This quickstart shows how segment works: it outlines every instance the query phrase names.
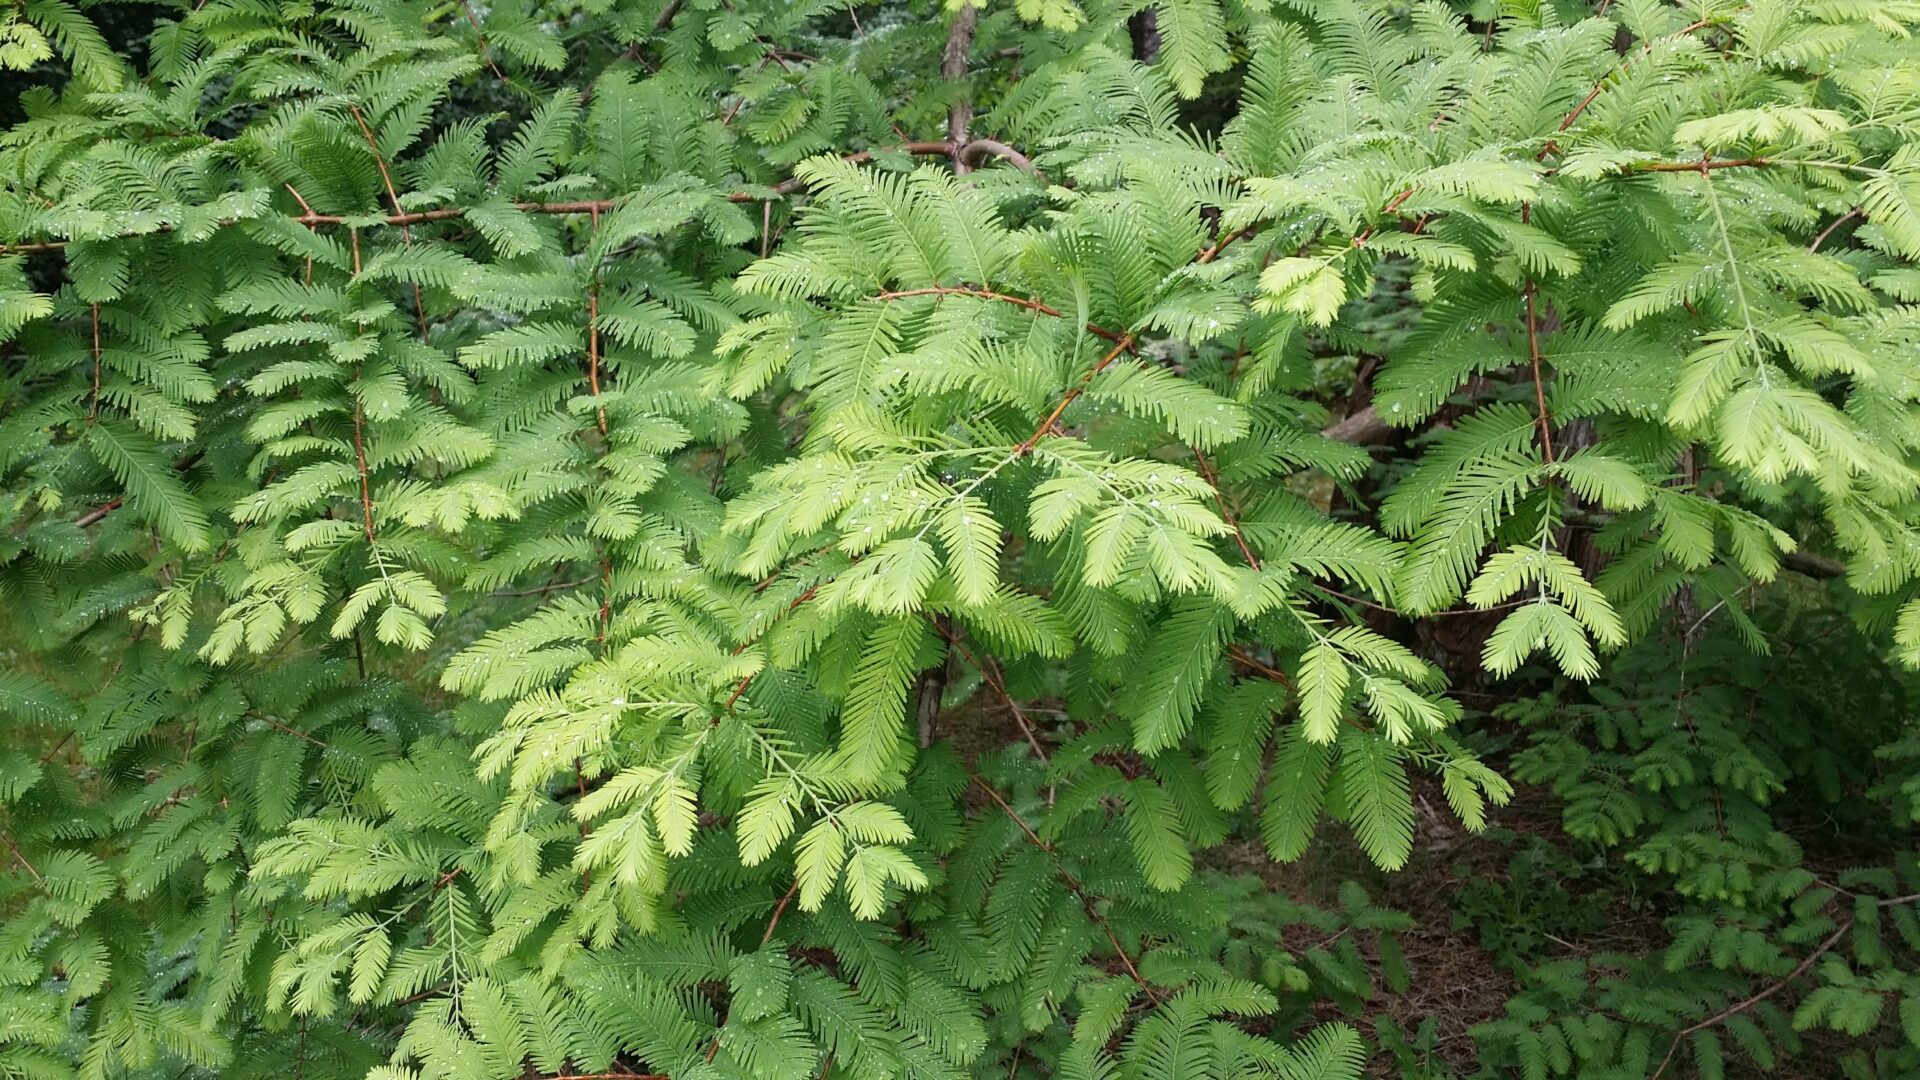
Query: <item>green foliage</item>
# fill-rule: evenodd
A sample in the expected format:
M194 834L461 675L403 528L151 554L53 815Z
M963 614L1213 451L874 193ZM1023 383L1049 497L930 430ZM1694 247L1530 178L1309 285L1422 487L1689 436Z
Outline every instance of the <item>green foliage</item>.
M1754 654L1732 629L1706 633L1677 652L1641 647L1613 666L1611 683L1566 699L1554 694L1504 705L1502 713L1529 729L1526 748L1512 759L1515 778L1546 786L1561 797L1564 834L1579 849L1612 853L1602 880L1581 884L1584 899L1572 905L1562 886L1515 880L1504 893L1482 884L1466 910L1521 974L1521 994L1507 1003L1504 1016L1475 1029L1486 1065L1548 1076L1596 1076L1612 1070L1733 1075L1773 1070L1784 1060L1815 1052L1811 1030L1836 1030L1858 1041L1837 1057L1847 1076L1898 1075L1915 1067L1920 1049L1904 1032L1900 1006L1920 961L1920 925L1913 912L1920 869L1903 850L1881 865L1849 865L1841 836L1901 819L1897 793L1908 781L1904 730L1912 692L1849 628L1823 615L1783 619L1778 635L1787 646L1831 642L1832 648L1785 661ZM1657 919L1646 954L1544 959L1555 946L1526 936L1532 928L1576 937L1590 932L1592 919ZM1547 874L1578 876L1584 870L1536 850ZM1828 815L1822 830L1803 830L1794 817L1812 811ZM1651 891L1672 899L1656 908L1635 902L1633 894Z
M1814 1028L1844 1036L1859 1076L1911 1071L1920 1022L1914 866L1880 846L1828 858L1773 801L1820 796L1884 835L1920 820L1900 661L1920 667L1920 123L1920 9L1906 3L1075 2L668 0L439 6L407 0L165 0L137 32L64 0L25 0L0 21L0 77L24 87L0 148L0 725L0 1074L50 1080L187 1073L422 1080L621 1075L697 1080L1059 1075L1090 1080L1348 1080L1370 1065L1363 1021L1411 983L1396 937L1418 925L1349 882L1325 908L1289 894L1274 866L1345 845L1378 870L1417 870L1435 831L1480 833L1526 781L1558 800L1563 838L1661 891L1671 945L1620 960L1542 961L1539 938L1502 939L1520 994L1476 1033L1485 1071L1598 1076L1774 1067ZM1801 713L1766 699L1772 653L1831 685ZM1812 717L1859 713L1861 730L1824 742ZM1403 1061L1415 1038L1375 1022L1380 1046Z

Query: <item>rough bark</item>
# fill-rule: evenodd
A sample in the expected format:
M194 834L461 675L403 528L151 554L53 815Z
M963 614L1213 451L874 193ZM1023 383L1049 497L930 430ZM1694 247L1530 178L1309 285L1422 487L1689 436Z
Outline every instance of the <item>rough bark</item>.
M942 59L942 73L948 81L960 84L957 95L949 109L947 136L949 142L955 147L954 166L956 171L962 173L970 171L970 165L958 149L969 142L969 130L973 114L969 91L964 84L968 73L968 62L979 11L971 2L964 2L955 14Z

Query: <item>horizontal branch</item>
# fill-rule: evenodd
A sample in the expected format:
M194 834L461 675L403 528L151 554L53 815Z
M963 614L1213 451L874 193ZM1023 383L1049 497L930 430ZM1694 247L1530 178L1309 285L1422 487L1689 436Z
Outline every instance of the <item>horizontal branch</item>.
M373 217L317 213L303 207L304 213L289 216L289 220L307 227L353 223L399 227L464 218L469 207L450 207ZM618 199L557 202L520 201L513 204L518 211L531 214L570 215L610 213L621 205ZM1035 176L1040 175L1027 156L1001 142L980 138L960 147L957 156L966 161L996 156ZM955 157L955 144L947 141L912 141L895 146L844 155L841 160L856 164L870 161L876 153L896 152L918 156ZM54 240L0 245L0 255L25 254L64 250L74 240ZM781 198L802 189L806 182L795 176L765 190ZM726 197L730 203L764 202L769 196L762 191L744 190L729 193ZM244 219L221 220L221 226L233 225ZM117 238L129 238L152 233L129 233ZM162 226L154 232L172 232L172 226Z
M841 156L844 162L857 164L871 161L876 153L901 153L918 156L955 158L968 164L988 157L997 157L1045 182L1045 177L1025 154L995 139L975 139L957 147L947 140L912 141L876 150L864 150ZM471 208L452 207L371 217L316 213L304 207L304 213L289 216L289 220L308 227L353 223L399 227L464 218ZM1698 161L1655 161L1626 165L1625 173L1680 173L1776 165L1839 168L1856 168L1842 163L1817 162L1759 157L1729 159L1704 158ZM520 201L513 204L521 213L567 215L606 213L619 208L620 199L555 202ZM766 189L733 191L725 197L731 203L763 202L772 197L785 197L806 187L801 177L791 177ZM0 244L0 256L49 252L65 249L73 239ZM1226 234L1217 244L1199 253L1196 262L1209 263L1226 247L1251 230L1240 230ZM1383 211L1389 213L1414 192L1409 189L1395 198ZM219 224L224 227L246 219L224 219ZM1371 233L1371 228L1355 239L1363 244ZM115 238L130 238L153 233L127 233ZM169 224L152 231L162 233L173 231ZM1117 335L1101 335L1117 341Z
M1333 423L1321 430L1322 436L1334 441L1351 445L1371 445L1384 441L1392 431L1391 426L1384 421L1373 407L1369 405Z
M1847 574L1847 565L1837 560L1808 552L1795 551L1785 553L1780 561L1785 568L1809 577L1820 579L1831 579L1843 577Z
M957 295L1006 303L1055 318L1065 318L1062 311L1038 300L976 287L937 285L877 294L869 299L882 302L912 297ZM1085 324L1087 331L1110 342L1118 343L1124 335L1093 323Z
M969 141L960 149L959 158L969 164L975 164L988 157L997 157L1036 177L1044 182L1046 178L1037 168L1028 157L1010 146L997 140L981 138Z
M1637 163L1626 166L1626 172L1702 172L1721 169L1755 167L1761 167L1776 164L1775 160L1764 157L1754 157L1731 159L1703 158L1697 161L1666 162L1662 161Z

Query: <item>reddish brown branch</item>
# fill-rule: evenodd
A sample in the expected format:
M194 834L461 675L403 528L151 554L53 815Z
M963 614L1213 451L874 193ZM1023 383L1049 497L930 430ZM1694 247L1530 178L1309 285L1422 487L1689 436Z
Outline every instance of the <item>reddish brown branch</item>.
M898 299L925 296L963 296L1006 303L1052 317L1065 318L1064 313L1058 309L1034 299L970 286L931 286L920 288L880 293L869 299L884 302ZM1086 326L1087 331L1110 342L1120 342L1125 335L1089 322Z
M573 765L576 776L576 787L579 799L584 800L588 793L588 789L581 757L575 756ZM578 826L578 834L583 844L591 834L591 822L583 817ZM590 890L592 885L591 866L582 869L581 874L582 890L583 894ZM604 646L604 622L601 645Z
M1202 476L1213 489L1222 518L1232 530L1236 543L1248 565L1256 571L1262 570L1262 563L1247 541L1237 517L1229 505L1224 492L1220 487L1217 474L1196 444L1192 449Z
M1825 939L1787 974L1758 993L1724 1010L1677 1033L1650 1080L1658 1080L1665 1072L1682 1042L1694 1034L1718 1024L1757 1005L1778 993L1813 966L1818 959L1833 948L1852 927L1855 919L1847 917L1836 930Z
M1855 206L1839 217L1814 237L1808 249L1809 253L1817 253L1823 244L1840 228L1847 223L1861 216L1862 212L1861 207Z
M73 520L73 525L78 525L82 528L88 528L100 525L100 521L121 506L121 500L108 500Z
M797 877L785 894L780 898L764 931L760 944L763 948L772 940L779 922L787 908L797 893L799 882Z
M1757 156L1737 159L1718 159L1706 158L1696 161L1667 162L1663 161L1635 163L1627 166L1625 171L1652 173L1679 172L1706 172L1712 170L1769 166L1776 163L1771 159Z
M387 193L395 216L403 216L403 212L397 192L384 156L380 151L375 136L357 105L350 105L349 109L370 150ZM406 221L398 221L404 239L409 246L411 242L410 230Z
M1196 257L1194 261L1199 264L1206 264L1215 260L1230 244L1251 234L1255 230L1251 226L1232 231L1224 235L1213 245L1202 250Z
M937 632L970 664L981 673L982 679L1010 711L1028 743L1042 763L1048 762L1049 758L1024 710L1007 689L1003 676L995 665L974 655L953 631L939 619L929 618Z
M1550 418L1545 394L1536 305L1536 284L1530 275L1524 285L1525 316L1531 375L1536 395L1538 431L1545 463L1551 465L1555 461ZM1522 203L1521 218L1523 223L1530 221L1530 204Z
M979 138L967 142L959 151L959 158L970 165L975 165L982 159L990 156L1002 159L1044 182L1045 178L1027 156L1005 143L993 139Z
M459 4L469 22L476 31L479 47L485 64L503 86L508 84L508 79L494 61L487 43L486 36L476 15L467 0L459 0Z
M1130 332L1121 337L1110 351L1085 374L1078 383L1068 389L1032 434L1015 448L1013 452L1016 457L1026 455L1049 433L1069 405L1083 393L1087 386L1121 354L1131 349L1135 336Z
M1856 917L1849 915L1836 929L1786 974L1760 991L1677 1033L1650 1080L1658 1080L1665 1072L1681 1043L1694 1034L1715 1026L1773 997L1806 972L1824 955L1833 949L1854 925ZM1920 901L1920 893L1874 900L1875 905L1882 908Z
M1569 129L1600 95L1609 84L1609 80L1623 73L1634 60L1651 52L1657 39L1650 39L1643 44L1639 53L1624 59L1599 80L1582 99L1560 122L1555 129L1556 133L1563 133ZM1669 36L1677 39L1711 24L1709 20L1701 20L1683 28ZM1557 142L1550 138L1536 156L1536 160L1542 160L1559 149ZM1607 4L1603 3L1601 10L1603 14Z
M598 292L599 284L597 266L593 271L588 294L588 345L590 390L596 402L600 395L600 339L598 327ZM604 437L608 431L606 408L602 405L597 408L597 421L599 433ZM591 229L597 230L599 223L599 210L591 211Z
M1143 976L1105 917L1098 909L1094 897L1089 894L1080 880L1065 867L1054 847L1040 836L999 793L994 787L977 774L969 774L972 781L985 792L1001 811L1015 823L1031 843L1053 858L1057 874L1079 901L1086 914L1103 932L1128 974L1154 1004L1161 1003L1158 994Z
M309 743L324 750L328 748L327 743L315 737L266 716L256 713L249 713L251 717L259 720L271 728Z
M1063 312L1040 301L981 288L962 286L949 287L941 286L930 286L921 288L881 293L869 298L876 301L888 301L909 297L959 295L1002 302L1025 308L1051 317L1064 317Z
M556 591L580 587L593 582L595 578L584 578L573 581L555 582L536 588L509 590L496 590L487 594L491 598L516 598L532 596L545 596Z
M731 712L735 704L750 686L758 672L744 677L738 682L723 706L725 711ZM821 585L814 585L802 593L789 603L786 611L790 613L814 598L820 590ZM737 655L746 650L752 642L744 642L732 649L732 655Z
M92 426L96 420L101 387L101 360L100 307L98 303L90 304L92 336L91 343L92 367L92 377L91 392L87 423Z
M291 183L282 184L301 207L304 215L310 217L314 215L313 209L309 203Z
M365 535L370 544L376 543L376 536L371 495L369 470L364 443L364 415L358 387L353 393L354 400L352 416L353 424L353 443L355 448ZM357 228L350 231L353 276L357 277L362 273L362 262ZM362 376L362 367L356 363L354 377L357 384Z
M603 653L610 627L612 600L611 561L603 557L600 564L600 579L602 590L602 597L599 609L599 627L597 643Z
M0 830L0 842L4 842L10 852L20 865L27 870L37 883L44 886L45 882L42 875L20 847L13 840L6 830Z
M362 406L356 395L353 412L354 442L360 486L360 494L365 535L370 544L377 541L373 516L373 504L371 499L369 471L365 452L363 430L364 423ZM356 381L361 376L356 367Z
M303 212L288 219L306 226L371 223L389 226L405 226L458 219L467 215L467 207L449 207L413 212L397 212L371 221L359 215L322 214L315 212L297 192L293 193ZM616 199L555 202L516 202L514 207L524 213L569 215L612 211L622 204ZM1030 159L996 141L978 139L962 148L962 155L974 159L987 154L1002 157L1026 171L1036 172ZM805 182L796 176L764 189L731 192L725 197L732 203L751 203L765 200L769 191L781 197L803 189ZM953 143L944 140L908 142L879 150L921 156L953 157ZM0 245L0 255L41 253L66 249L71 240L52 240ZM871 161L876 151L866 150L844 155L841 160L856 164ZM220 226L232 225L243 219L223 219ZM171 232L171 224L152 231ZM147 234L129 232L128 237Z
M388 165L379 149L376 138L357 105L350 105L349 109L372 153L390 201L395 216L403 216L403 210ZM416 280L412 285L418 324L423 343L429 343L429 332L420 284ZM411 248L411 232L408 222L399 222L405 247Z
M1384 217L1392 215L1409 199L1416 193L1418 187L1409 187L1394 196L1381 207L1380 215ZM1376 231L1376 226L1368 226L1355 236L1352 242L1353 247L1363 247Z
M1293 680L1284 673L1255 659L1240 646L1235 645L1228 648L1228 655L1232 660L1265 677L1282 684L1290 690L1297 689Z
M44 766L65 747L77 735L77 729L69 728L56 743L39 757L38 763ZM145 629L143 625L140 629Z

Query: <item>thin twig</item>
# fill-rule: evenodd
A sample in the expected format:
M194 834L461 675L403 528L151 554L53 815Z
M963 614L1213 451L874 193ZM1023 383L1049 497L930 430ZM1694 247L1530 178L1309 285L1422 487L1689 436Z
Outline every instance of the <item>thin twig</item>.
M1529 598L1497 604L1484 608L1473 607L1463 608L1453 608L1422 614L1417 618L1428 619L1484 615L1525 606L1537 601ZM1342 601L1392 616L1413 618L1400 610L1378 602L1359 597L1316 583L1315 588L1327 595Z
M295 192L295 198L302 203L302 213L288 216L290 221L307 226L354 224L378 224L388 226L405 226L464 218L470 208L457 206L403 213L399 212L371 219L363 215L318 214ZM622 204L616 199L551 202L518 201L514 207L523 213L569 215L612 211ZM953 157L954 145L945 140L911 142L843 155L842 160L854 164L869 162L876 152L926 156ZM976 140L963 148L963 155L972 158L985 154L1000 156L1026 171L1036 171L1028 157L992 140ZM769 191L775 196L787 196L805 187L804 179L793 177L766 188L730 192L725 198L732 203L751 203L765 200ZM64 250L73 240L49 240L0 245L0 255L43 253ZM154 229L123 234L123 238L174 231L171 224ZM219 220L218 226L230 226L246 219Z
M20 848L6 831L0 829L0 842L4 842L16 860L27 870L37 883L44 885L44 879L41 874Z
M459 0L459 5L464 12L467 19L476 31L479 47L485 64L503 86L508 85L508 79L495 62L488 46L486 36L476 15L467 0Z
M598 299L599 281L598 266L590 270L591 275L588 296L588 343L590 390L597 403L600 396L600 338L598 324ZM608 431L606 408L600 404L597 409L597 424L599 433L604 437ZM590 219L590 234L597 231L599 223L599 210L593 210Z
M543 596L555 591L580 587L593 582L596 578L586 578L573 581L552 583L540 587L514 590L496 590L487 594L491 598L511 598L533 596Z
M1769 166L1777 163L1771 158L1756 156L1747 158L1725 159L1703 158L1697 161L1682 161L1672 162L1662 161L1634 163L1625 167L1625 171L1654 173L1673 172L1704 172L1713 170Z
M977 164L980 159L990 156L1002 159L1044 182L1046 178L1026 155L1006 144L997 140L986 138L976 138L966 143L959 151L960 160L970 165Z
M1066 409L1085 389L1093 380L1124 352L1131 350L1135 336L1130 332L1121 337L1111 350L1084 375L1078 383L1068 389L1032 434L1015 448L1013 452L1016 457L1027 455L1052 429Z
M359 394L355 393L352 413L353 427L353 444L355 448L365 535L370 544L377 543L370 489L370 480L364 441L364 414ZM353 277L357 278L362 273L362 262L357 228L350 230ZM361 367L356 364L354 377L356 384L362 376ZM356 633L355 642L358 647L358 637Z
M1859 206L1855 206L1839 217L1814 237L1808 249L1809 254L1818 252L1820 248L1832 235L1836 231L1848 222L1861 216L1862 210Z
M1065 867L1056 849L1032 828L991 784L977 774L969 774L972 781L983 790L1005 815L1009 817L1033 844L1053 858L1056 872L1079 901L1086 914L1103 932L1129 975L1155 1005L1161 1003L1158 994L1143 976L1105 917L1097 908L1095 901L1076 876Z
M582 757L576 756L573 763L576 776L576 788L579 799L584 800L588 793L587 783L584 774ZM591 821L584 817L579 821L578 834L583 844L591 834ZM582 868L581 877L583 894L589 891L592 885L591 866ZM604 648L604 621L601 643Z
M1245 560L1252 569L1259 571L1263 568L1262 563L1249 544L1243 532L1237 516L1230 507L1224 492L1220 487L1217 475L1197 444L1191 447L1202 476L1213 489L1222 518L1232 530L1236 542Z
M1114 347L1073 385L1064 392L1059 400L1031 435L1013 448L1011 458L1025 457L1049 433L1066 409L1102 371L1123 353L1134 351L1135 333L1117 334L1089 325L1088 330L1115 341ZM1058 310L1038 301L980 289L934 286L926 288L881 294L871 299L883 301L911 296L934 295L968 295L1010 303L1054 317L1062 317ZM717 725L724 714L729 714L760 672L756 672L740 679L723 705L723 713L715 715L712 722ZM789 613L806 603L819 593L821 586L816 584L794 599L786 608ZM743 642L732 651L736 656L750 646L751 642ZM764 588L775 578L769 577L759 588Z
M76 526L85 529L98 523L115 510L123 505L123 498L116 497L75 519ZM203 458L204 450L195 450L175 460L171 465L176 471L183 472L191 468Z
M92 366L92 380L90 401L87 422L90 427L96 420L101 387L101 363L100 304L94 303L90 305L92 335L91 344Z
M1393 215L1409 199L1417 192L1417 187L1410 186L1397 194L1381 207L1379 216L1385 217ZM1355 248L1364 246L1377 229L1370 225L1353 238L1352 244Z
M123 505L123 499L115 498L76 519L75 524L80 528L84 529L96 524L107 516L114 510Z
M1065 313L1059 309L1034 299L973 286L936 286L886 292L868 298L873 301L886 302L898 299L926 296L963 296L1006 303L1052 317L1065 318ZM1087 331L1110 342L1118 342L1126 335L1089 322L1086 326Z
M1849 914L1833 932L1786 974L1759 992L1717 1013L1678 1032L1659 1065L1650 1076L1649 1080L1659 1080L1670 1064L1681 1043L1692 1035L1717 1025L1756 1006L1777 994L1812 967L1823 955L1832 950L1854 925L1855 917ZM1920 893L1874 900L1876 907L1896 906L1920 901Z
M1555 461L1555 454L1552 441L1551 424L1545 393L1536 309L1536 289L1533 280L1528 277L1524 289L1526 320L1531 376L1536 394L1538 431L1545 463L1551 466Z
M1761 1003L1779 992L1813 966L1818 959L1833 948L1853 926L1855 920L1850 916L1818 946L1797 964L1789 973L1760 992L1735 1004L1720 1012L1677 1033L1658 1066L1650 1076L1650 1080L1658 1080L1665 1072L1682 1042L1694 1034L1718 1024Z
M1004 678L990 661L984 661L974 655L950 628L937 619L931 619L936 630L970 664L980 672L983 680L996 694L1008 708L1039 761L1045 764L1050 760L1024 710L1012 696L1005 685Z
M731 713L734 706L750 686L759 672L759 670L740 679L723 706L724 712ZM788 604L787 612L790 613L814 598L819 592L821 585L816 584L798 596ZM738 655L750 646L750 642L743 642L732 650L732 655ZM716 715L715 724L720 719Z
M779 922L788 906L796 894L799 887L798 877L780 899L775 908L763 934L760 944L763 948L772 940Z
M1565 133L1600 95L1609 84L1609 80L1623 73L1634 60L1651 52L1658 39L1647 39L1639 53L1622 60L1597 82L1582 99L1562 120L1555 129L1556 133ZM1677 39L1712 24L1709 20L1701 20L1683 28L1667 37ZM1557 142L1550 138L1536 156L1536 160L1542 160L1559 149ZM1604 14L1608 2L1603 2L1599 12Z
M1215 260L1230 244L1249 235L1254 231L1253 227L1249 226L1241 229L1231 231L1226 234L1210 247L1204 249L1196 256L1194 261L1199 264L1206 264Z
M1295 682L1288 675L1261 662L1254 658L1241 647L1236 644L1228 648L1228 655L1236 662L1272 680L1280 683L1290 690L1297 690Z
M69 743L77 733L77 729L69 728L53 746L40 756L38 763L44 766Z
M395 215L403 216L401 204L386 161L379 148L375 136L357 105L350 105L349 109L372 153ZM424 309L422 291L418 281L413 281L412 286L418 324L423 344L429 343L429 331ZM411 248L411 233L409 224L401 221L400 226L405 247Z
M322 749L326 749L329 745L324 741L266 716L256 713L249 713L251 717L259 720L271 728L300 739Z

